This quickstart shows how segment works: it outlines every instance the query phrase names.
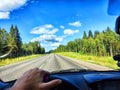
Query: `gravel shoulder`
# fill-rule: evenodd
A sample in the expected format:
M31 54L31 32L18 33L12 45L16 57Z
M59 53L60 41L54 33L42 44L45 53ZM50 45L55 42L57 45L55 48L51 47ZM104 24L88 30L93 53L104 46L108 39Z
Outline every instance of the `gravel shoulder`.
M107 67L95 64L87 62L85 62L81 60L76 60L72 58L64 56L61 57L68 58L69 60L73 60L72 61L77 63L83 66L84 67L88 68L89 69L100 71L113 70L114 70L114 69Z

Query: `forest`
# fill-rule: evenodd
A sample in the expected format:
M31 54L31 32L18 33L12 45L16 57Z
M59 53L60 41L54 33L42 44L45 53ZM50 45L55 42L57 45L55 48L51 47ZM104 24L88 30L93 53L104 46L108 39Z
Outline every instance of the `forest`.
M50 51L53 52L74 52L88 55L99 56L112 56L117 54L120 53L120 36L118 35L112 30L108 27L107 26L106 30L104 30L101 32L100 32L96 30L94 33L90 30L88 31L90 32L86 33L85 30L82 38L75 39L74 41L70 41L66 44L68 45L60 45L57 49Z
M6 56L10 58L21 56L29 55L34 54L44 54L45 52L45 50L42 46L41 48L40 42L36 41L34 42L24 43L22 42L22 38L21 38L19 30L17 26L11 25L10 30L8 33L4 28L0 28L0 56L6 57Z
M89 31L87 34L85 30L82 38L79 38L72 41L70 41L65 45L58 45L60 46L56 48L58 49L52 50L51 49L50 53L65 52L74 52L84 54L96 56L112 56L117 54L120 53L120 36L118 35L112 30L108 27L104 30L101 32L100 32L96 30L94 33L90 30ZM41 47L40 42L36 41L35 42L23 43L20 35L19 30L17 26L11 25L10 30L10 32L7 32L4 28L0 28L0 56L6 54L4 53L9 53L8 57L12 58L13 57L23 56L27 55L36 54L44 54L45 52L45 51L44 47Z

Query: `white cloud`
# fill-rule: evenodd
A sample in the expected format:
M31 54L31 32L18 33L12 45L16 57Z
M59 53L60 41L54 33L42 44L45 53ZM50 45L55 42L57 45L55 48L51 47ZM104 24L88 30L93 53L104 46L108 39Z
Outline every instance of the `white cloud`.
M47 25L43 25L38 27L33 28L33 30L29 33L34 34L40 34L40 36L32 39L31 42L38 41L40 41L42 46L48 51L52 49L54 46L54 48L58 47L65 37L63 36L58 36L54 34L58 31L58 29L54 27L54 26L50 24L45 24Z
M57 47L61 44L59 43L52 43L51 46L53 47Z
M81 26L81 22L79 21L74 22L68 24L76 27L80 27Z
M9 14L11 13L7 12L0 12L0 19L9 19Z
M55 35L56 33L57 31L58 33L58 29L56 28L51 24L48 24L40 26L33 28L33 30L29 33L33 34L37 34L41 36L34 38L31 40L32 42L36 41L40 41L42 46L45 47L46 50L48 51L54 47L54 48L58 47L61 43L67 36L75 34L79 32L79 30L65 29L64 31L64 35L60 35L60 36ZM61 26L59 27L64 29L65 27L61 25Z
M62 25L59 27L62 29L66 28Z
M10 10L11 11L15 9L19 8L24 5L27 1L28 0L0 0L0 12L1 16L0 14L0 19L9 19Z
M45 42L47 43L42 43L41 46L44 47L46 52L48 52L48 51L56 49L60 44L61 43L55 43Z
M79 32L79 30L66 29L64 31L65 36L66 35L72 35Z
M45 45L41 43L40 44L43 48Z
M62 39L65 37L56 37L56 40L60 42L64 40Z
M54 26L50 24L47 24L45 25L33 28L33 30L29 33L34 34L48 34L52 35L56 33L58 30L57 28L54 28Z
M31 40L32 42L37 41L48 42L57 43L62 41L63 39L63 37L58 37L55 35L42 35L36 38L34 38Z
M42 27L46 28L53 28L53 25L49 24L47 24Z
M45 42L41 43L41 46L44 47L46 52L48 52L48 51L56 49L60 44L61 43L54 43L48 42Z
M11 11L20 7L24 5L27 1L28 0L0 0L0 11Z

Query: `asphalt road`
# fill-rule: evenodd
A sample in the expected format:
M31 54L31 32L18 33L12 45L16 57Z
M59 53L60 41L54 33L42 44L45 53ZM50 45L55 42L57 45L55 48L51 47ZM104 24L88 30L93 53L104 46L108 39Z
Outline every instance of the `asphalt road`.
M38 58L26 61L25 61L11 65L0 67L0 78L1 78L5 81L13 80L21 76L24 72L29 70L30 69L37 67L38 67L45 70L50 71L48 72L63 70L77 68L86 68L81 65L77 63L72 60L69 59L62 56L61 56L54 54L50 54L39 58Z

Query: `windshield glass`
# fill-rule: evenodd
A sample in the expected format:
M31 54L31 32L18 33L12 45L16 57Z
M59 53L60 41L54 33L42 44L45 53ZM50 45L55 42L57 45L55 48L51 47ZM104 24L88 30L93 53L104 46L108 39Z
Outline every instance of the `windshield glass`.
M32 68L38 67L42 69L46 70L50 72L55 71L73 69L82 69L103 70L107 70L118 69L117 64L116 60L115 62L112 57L120 52L120 38L114 31L115 23L117 16L111 16L107 13L109 0L11 0L13 1L7 0L0 0L0 77L4 80L12 80L17 78L21 75L26 71Z

